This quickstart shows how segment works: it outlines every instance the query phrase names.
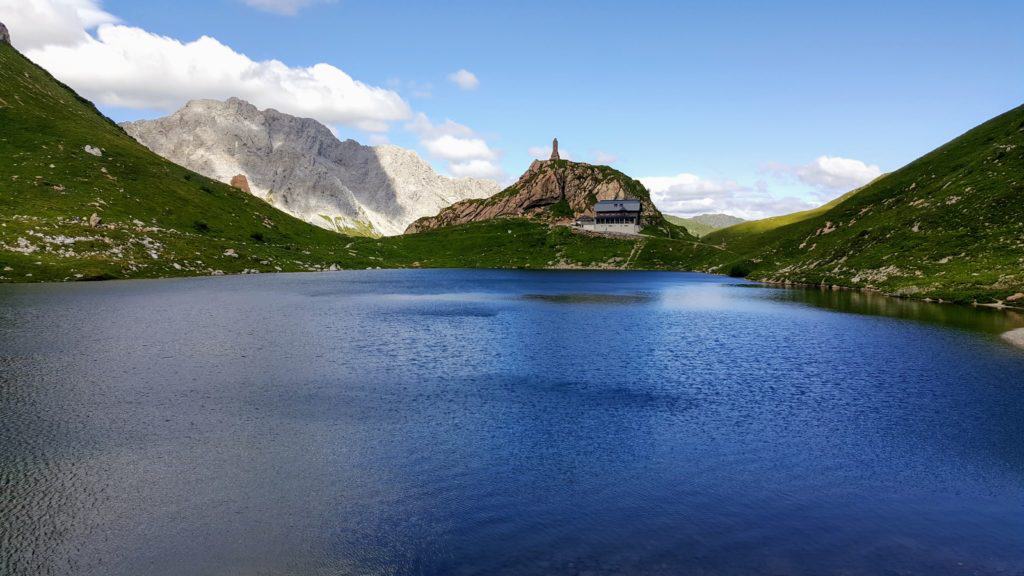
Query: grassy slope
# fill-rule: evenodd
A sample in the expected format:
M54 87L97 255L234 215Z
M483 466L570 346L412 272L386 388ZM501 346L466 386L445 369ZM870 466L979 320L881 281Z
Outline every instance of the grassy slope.
M785 226L814 218L823 214L848 199L862 189L857 189L846 193L819 207L813 209L752 221L744 222L718 230L713 239L716 243L725 240L740 240L753 237L753 235L765 233Z
M372 264L370 259L344 251L347 239L292 218L254 197L163 160L134 141L86 102L8 45L0 44L0 197L0 281L23 281L206 274L219 270L229 273L245 270L310 270L339 260L354 266ZM88 217L95 212L103 221L96 229L88 225ZM101 158L84 151L86 145L103 149ZM223 254L233 249L238 257Z
M138 144L92 106L4 43L0 48L0 218L0 282L179 276L257 270L265 272L313 270L335 265L346 268L419 266L470 267L626 266L637 241L587 237L537 222L519 220L486 222L404 237L378 239L345 237L302 222L252 196L168 162ZM88 218L95 212L103 221L98 227L89 227ZM103 149L101 158L83 151L86 145ZM643 260L659 266L661 260L644 255Z
M407 265L429 267L514 268L544 268L577 267L645 269L682 269L703 247L692 238L647 237L638 239L602 237L577 233L564 226L551 226L528 218L506 218L473 223L380 240L375 243L382 267Z
M1024 289L1024 107L1006 113L901 169L816 210L727 228L710 234L703 244L671 224L646 230L653 238L615 239L587 236L537 221L519 219L482 222L396 238L376 239L344 237L306 224L249 195L165 161L139 145L93 107L5 44L0 49L0 282L193 275L225 272L321 269L334 264L340 267L601 267L732 271L760 279L873 288L890 293L963 301L997 299ZM84 152L86 144L104 149L102 158ZM88 217L95 212L104 220L99 227L88 226Z
M695 221L690 218L686 218L670 215L666 215L665 217L668 222L684 228L691 234L697 237L703 237L716 229L709 225Z
M722 225L716 225L702 220L701 217L686 218L672 215L665 215L666 220L673 224L684 228L693 235L697 237L703 237L715 231L734 224ZM740 223L738 218L736 224Z
M734 226L712 233L704 240L719 247L719 252L704 252L693 265L717 271L747 272L756 279L869 288L900 295L961 301L1001 299L1024 288L1024 105L987 122L899 170L814 211Z

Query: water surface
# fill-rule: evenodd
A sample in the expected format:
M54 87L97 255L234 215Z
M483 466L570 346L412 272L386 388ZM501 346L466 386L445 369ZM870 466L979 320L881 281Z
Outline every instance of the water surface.
M670 273L451 271L369 271L53 285L0 286L0 573L14 575L277 574L1009 574L1024 574L1024 353L1003 343L997 334L1024 321L995 311L903 302L853 293L781 290L717 277Z

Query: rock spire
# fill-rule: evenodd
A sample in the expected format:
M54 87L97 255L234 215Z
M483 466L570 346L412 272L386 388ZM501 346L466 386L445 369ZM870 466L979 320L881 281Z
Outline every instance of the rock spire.
M558 139L554 137L552 147L552 152L550 160L560 160L560 157L558 149Z

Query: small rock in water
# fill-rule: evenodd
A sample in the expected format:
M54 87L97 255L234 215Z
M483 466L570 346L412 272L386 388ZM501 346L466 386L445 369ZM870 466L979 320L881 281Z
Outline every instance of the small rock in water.
M102 157L102 152L100 148L91 146L87 144L84 148L85 152L98 157Z

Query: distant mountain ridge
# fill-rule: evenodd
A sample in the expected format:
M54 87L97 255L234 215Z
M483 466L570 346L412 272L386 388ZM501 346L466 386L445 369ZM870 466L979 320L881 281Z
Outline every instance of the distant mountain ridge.
M666 215L666 219L676 225L682 226L695 236L702 237L716 230L746 222L744 219L721 213L708 213L687 218L671 215Z
M494 181L466 178L451 178L439 175L413 151L395 146L365 146L353 140L340 141L327 127L312 119L295 117L272 109L260 110L243 100L232 98L225 101L195 99L173 114L159 119L122 123L122 127L139 142L165 158L223 183L240 174L246 177L251 193L292 215L323 228L356 235L393 235L402 233L409 224L420 217L433 215L456 201L493 195L500 187Z

